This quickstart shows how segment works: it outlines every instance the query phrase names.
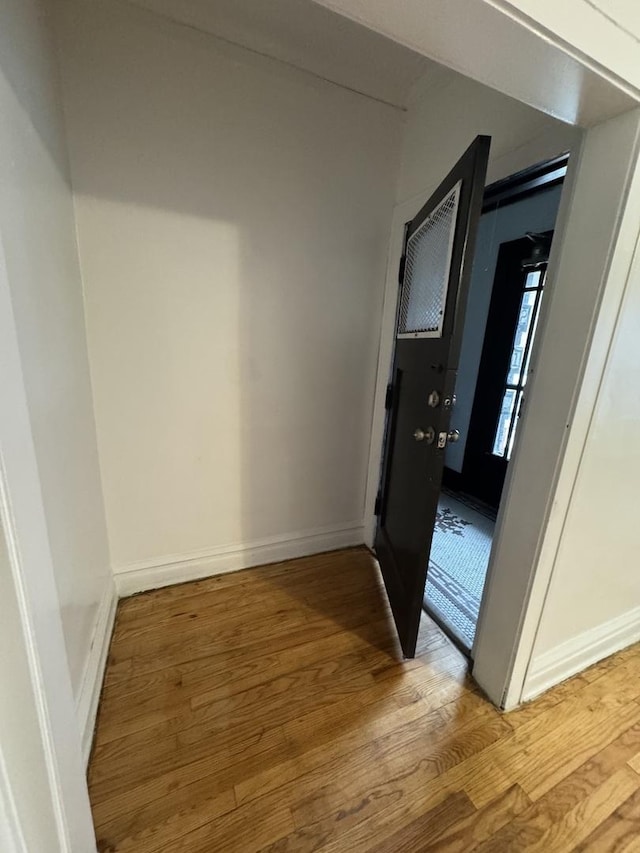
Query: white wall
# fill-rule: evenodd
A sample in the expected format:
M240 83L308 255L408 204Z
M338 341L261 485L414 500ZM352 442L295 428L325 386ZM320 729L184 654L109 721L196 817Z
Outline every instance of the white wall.
M536 195L485 213L480 220L465 321L456 387L456 407L452 410L451 428L460 431L459 441L447 447L445 464L455 471L462 471L477 380L499 251L503 243L524 237L527 232L544 232L554 229L562 189L561 185Z
M553 574L537 635L531 667L533 675L552 660L549 656L568 643L583 646L602 639L602 631L622 634L612 640L619 646L640 637L640 572L637 567L640 551L640 526L638 522L638 478L635 469L640 459L640 343L637 335L640 324L640 254L637 254L630 274L620 316L598 394L570 506L559 547Z
M100 599L111 582L84 327L83 302L62 117L56 85L57 74L52 46L40 4L3 0L0 44L0 233L4 244L32 428L58 588L70 670L76 696L80 691Z
M424 198L439 182L477 134L492 135L491 153L487 181L491 183L542 160L567 151L580 136L580 130L555 120L515 100L459 74L445 72L442 82L432 84L429 75L425 79L425 84L416 86L413 99L410 103L403 145L397 199L400 204L418 195Z
M638 335L640 315L640 258L637 241L637 222L640 215L640 168L638 164L640 114L627 118L625 131L635 139L635 152L629 173L629 158L621 159L632 182L627 194L618 193L618 205L626 205L636 225L622 229L617 243L620 260L612 262L596 329L556 495L556 502L562 507L564 493L571 494L568 509L560 518L552 519L541 564L549 563L550 576L523 687L524 698L530 697L614 651L640 639L640 577L638 570L640 543L637 514L640 449L640 365Z
M383 279L403 113L159 18L152 13L121 3L65 3L60 28L64 96L86 300L87 326L110 545L116 573L167 565L172 580L176 561L195 559L203 573L279 556L288 542L308 551L362 540L363 503ZM242 549L259 546L250 559Z

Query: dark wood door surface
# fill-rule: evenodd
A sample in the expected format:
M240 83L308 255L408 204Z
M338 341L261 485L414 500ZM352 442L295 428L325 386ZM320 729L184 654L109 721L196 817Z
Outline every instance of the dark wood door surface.
M400 277L401 283L392 374L375 547L404 655L414 657L447 441L451 415L477 227L481 212L491 138L479 135L407 227Z

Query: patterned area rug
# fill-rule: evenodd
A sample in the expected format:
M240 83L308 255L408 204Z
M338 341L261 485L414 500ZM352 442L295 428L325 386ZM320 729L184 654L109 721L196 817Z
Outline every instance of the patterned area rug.
M495 522L479 505L472 505L446 494L442 494L439 502L424 600L425 609L446 626L468 651L472 648L480 604L491 548Z

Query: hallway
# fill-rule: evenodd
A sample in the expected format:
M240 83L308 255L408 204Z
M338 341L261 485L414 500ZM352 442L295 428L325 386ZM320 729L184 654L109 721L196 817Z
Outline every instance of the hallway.
M440 498L433 535L424 600L424 606L428 614L453 635L464 650L470 652L473 645L495 528L495 515L490 508L470 498L443 491Z
M640 652L636 646L596 666L517 711L503 716L480 696L467 675L467 662L426 616L415 661L401 661L374 560L365 549L354 549L212 578L139 595L120 602L89 773L92 804L100 851L226 851L364 851L575 850L637 850L640 822Z

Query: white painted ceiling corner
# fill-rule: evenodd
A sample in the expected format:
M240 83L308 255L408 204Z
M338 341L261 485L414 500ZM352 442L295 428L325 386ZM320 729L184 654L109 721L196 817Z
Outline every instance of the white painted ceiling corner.
M401 109L406 109L414 86L422 82L432 74L440 78L445 70L425 57L389 38L311 0L168 0L127 0L132 4L171 20L254 52L280 61L333 83Z

